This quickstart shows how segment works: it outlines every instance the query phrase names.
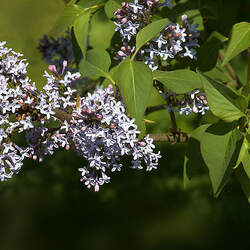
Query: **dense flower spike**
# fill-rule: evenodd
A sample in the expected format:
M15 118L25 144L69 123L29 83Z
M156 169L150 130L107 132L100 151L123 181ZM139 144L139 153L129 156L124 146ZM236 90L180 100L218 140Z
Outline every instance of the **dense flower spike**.
M159 59L165 61L169 59L172 59L179 55L181 57L188 57L192 59L196 59L196 54L195 47L200 47L197 39L200 34L196 29L197 25L192 25L192 21L187 22L187 16L183 14L182 19L182 25L172 23L166 26L164 30L160 34L157 38L152 40L149 47L145 49L144 59L146 64L148 64L150 68L154 71L154 70L158 69L158 63Z
M76 98L76 90L71 88L72 83L81 77L79 73L64 72L67 62L63 62L62 72L59 72L55 65L50 65L49 69L54 75L45 72L44 77L48 80L42 91L39 91L26 75L27 64L24 59L20 59L21 55L5 47L5 43L1 41L0 46L0 131L0 178L3 182L19 172L23 164L23 159L28 156L34 160L43 161L43 157L48 154L52 155L57 148L64 147L67 151L71 147L88 161L89 165L79 169L82 175L82 180L88 188L94 187L95 191L99 191L99 186L109 182L111 178L107 175L107 171L121 171L122 165L118 162L122 156L127 155L132 156L131 168L141 169L145 165L147 171L157 168L160 153L154 153L153 140L147 136L139 141L138 136L139 132L133 120L126 115L123 100L117 101L111 87L106 89L98 88L94 93L80 99ZM12 142L11 134L25 132L26 136L27 146L22 148ZM61 125L49 126L54 121Z
M110 178L107 174L108 171L120 171L122 166L119 162L122 155L129 155L133 157L131 167L137 169L143 169L143 161L146 166L146 170L149 171L157 167L160 153L155 154L153 151L154 147L152 139L147 136L143 140L139 141L137 137L139 133L133 119L130 119L125 112L125 107L122 101L116 101L112 88L112 86L106 89L98 88L93 94L81 99L79 107L73 113L73 123L70 128L72 132L72 140L78 153L83 156L89 161L89 165L80 169L82 176L82 180L88 188L93 186L97 192L100 185L109 182Z
M199 25L193 24L192 20L187 21L187 15L182 15L182 24L172 23L168 24L160 33L157 37L153 39L141 50L137 53L137 59L145 62L151 69L153 71L159 68L158 62L163 61L172 60L177 56L184 57L188 57L192 59L196 59L196 52L194 48L199 46L197 38L198 38L200 34L196 29ZM134 3L122 3L122 8L114 12L116 19L115 25L117 26L115 30L120 32L123 44L117 56L121 61L132 53L134 49L134 43L131 39L137 34L139 30L145 27L148 23L151 16L151 9L162 6L173 7L170 2L172 2L167 0L162 4L159 4L158 1L135 0ZM133 50L130 50L132 46Z

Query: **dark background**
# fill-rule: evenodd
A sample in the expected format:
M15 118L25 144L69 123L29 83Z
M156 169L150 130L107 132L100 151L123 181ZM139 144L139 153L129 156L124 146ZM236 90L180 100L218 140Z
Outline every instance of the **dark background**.
M58 151L54 156L46 158L44 162L40 165L30 160L26 161L21 172L11 180L0 184L0 250L85 249L160 249L178 250L199 249L250 249L250 215L249 205L237 181L233 178L218 199L213 198L211 186L206 169L201 168L191 181L188 189L184 190L182 179L185 145L173 145L157 144L163 156L158 169L152 172L129 170L125 165L122 172L113 174L111 183L102 188L99 193L87 190L79 180L80 175L77 169L85 164L84 160L80 158L73 152ZM30 63L29 70L29 76L41 86L43 85L42 74L47 67L36 48L39 40L43 34L48 32L63 8L63 0L14 0L10 1L1 0L0 13L0 40L7 40L7 45L15 50L23 53ZM190 131L195 125L195 119L185 118L183 128ZM157 119L168 113L159 112L152 118ZM167 120L165 127L169 127Z

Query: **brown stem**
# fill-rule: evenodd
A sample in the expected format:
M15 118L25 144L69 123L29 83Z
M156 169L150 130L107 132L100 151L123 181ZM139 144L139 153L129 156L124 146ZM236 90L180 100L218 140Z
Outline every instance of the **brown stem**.
M184 133L178 132L176 132L177 128L176 126L175 130L176 128L175 132L170 133L154 134L149 134L149 135L154 141L161 142L169 142L173 144L176 143L183 143L187 142L190 137L190 135ZM55 109L55 117L62 121L66 120L69 124L72 118L72 115L65 112L59 109ZM173 130L174 132L174 128L173 126ZM175 116L174 119L175 121ZM171 113L170 114L171 116Z
M59 109L55 109L54 111L55 113L55 117L62 121L65 121L66 120L69 124L72 118L72 115L65 112Z
M150 136L154 141L161 142L169 142L173 144L178 143L185 143L189 140L190 136L190 135L183 133L164 133L160 134L149 134L149 138Z
M169 112L170 116L172 125L172 130L173 132L177 132L178 130L177 124L174 112L172 111Z

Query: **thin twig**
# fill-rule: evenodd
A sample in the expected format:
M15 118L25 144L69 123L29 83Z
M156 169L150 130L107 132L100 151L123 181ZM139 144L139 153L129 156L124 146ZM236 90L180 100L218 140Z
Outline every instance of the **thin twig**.
M160 134L149 134L149 135L154 141L161 142L169 142L173 144L178 143L185 143L189 141L190 135L185 133L164 133Z
M190 135L183 133L179 132L173 132L171 133L153 134L149 134L149 135L154 141L163 142L169 142L173 144L176 143L183 143L187 142L190 137ZM72 118L72 115L63 111L59 109L56 109L55 112L55 117L62 121L64 121L66 120L69 124ZM174 131L174 127L173 130Z
M166 104L161 104L163 105L152 106L148 107L145 112L145 115L147 115L153 112L161 110L166 109Z

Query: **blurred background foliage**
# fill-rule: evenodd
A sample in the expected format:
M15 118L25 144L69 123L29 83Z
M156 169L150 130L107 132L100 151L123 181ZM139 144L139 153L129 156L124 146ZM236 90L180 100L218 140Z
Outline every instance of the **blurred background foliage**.
M21 172L11 180L5 183L0 183L0 250L81 249L110 249L169 249L174 250L193 249L250 249L250 219L249 206L238 183L233 178L218 199L212 198L212 192L206 169L201 166L196 169L187 189L183 189L183 164L186 145L168 145L159 143L156 147L161 150L163 157L159 165L159 169L149 173L124 168L122 172L113 175L111 184L107 185L98 193L87 190L79 180L80 176L77 168L84 166L84 160L72 152L58 151L53 157L47 158L41 165L27 160ZM47 66L42 60L37 48L39 39L50 30L64 6L63 0L44 0L40 1L24 0L1 0L0 15L0 40L6 40L8 46L24 54L30 64L29 69L29 75L31 79L41 86L43 82L42 75ZM217 16L217 23L209 19L210 25L217 25L221 33L226 36L235 22L246 20L250 12L248 1L221 0L219 1L205 1L211 10L211 16ZM152 125L148 128L150 132L160 132L169 130L170 125L167 111L161 111L150 115L148 119L159 121L163 116L167 123L160 126ZM189 132L200 122L197 116L177 118L178 123L184 132ZM100 42L99 33L92 32L92 38L98 46ZM152 103L158 104L158 96L153 96ZM101 22L102 18L98 17L95 22ZM205 119L214 119L209 116Z

